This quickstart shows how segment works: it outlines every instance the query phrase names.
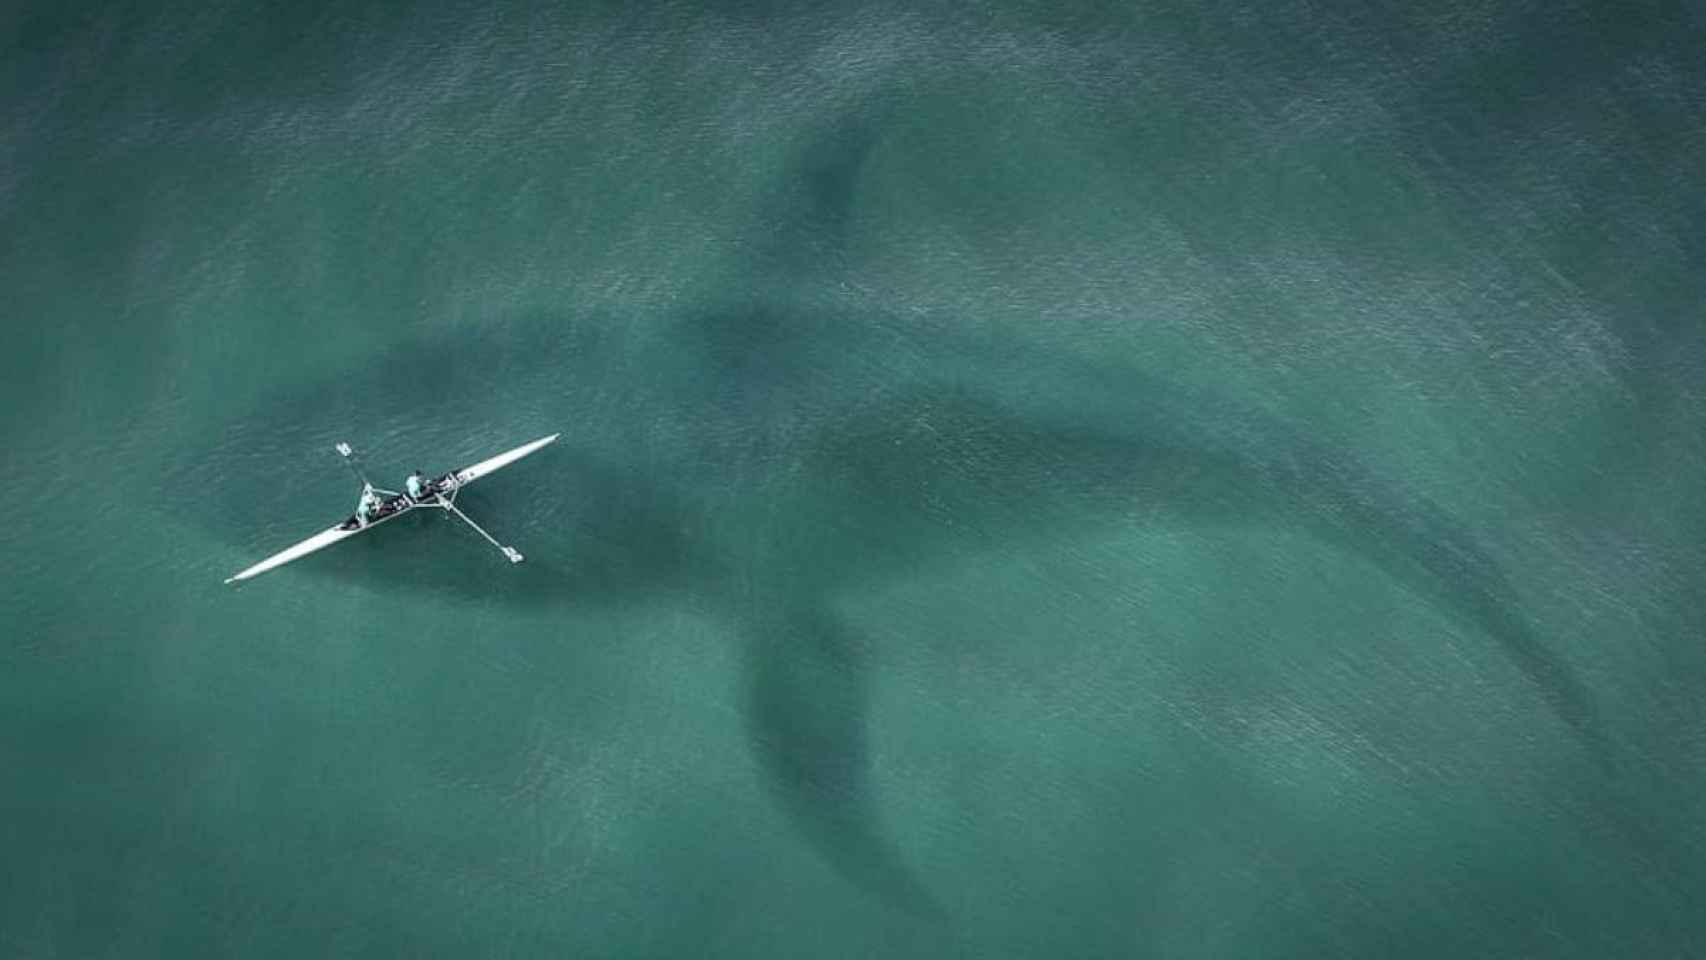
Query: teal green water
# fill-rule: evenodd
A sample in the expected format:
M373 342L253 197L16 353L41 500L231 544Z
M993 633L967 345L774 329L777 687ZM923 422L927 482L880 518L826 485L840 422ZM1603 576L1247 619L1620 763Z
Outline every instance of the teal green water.
M1706 507L1706 245L1706 75L1699 10L1492 3L1335 11L1308 4L991 5L980 9L783 5L229 5L24 8L0 14L1 487L8 493L0 594L0 954L9 957L271 956L950 957L1677 957L1706 955L1706 712ZM220 579L348 513L357 492L331 445L353 441L380 482L460 465L557 430L560 444L469 490L460 503L529 561L517 568L447 518L414 516L234 589Z

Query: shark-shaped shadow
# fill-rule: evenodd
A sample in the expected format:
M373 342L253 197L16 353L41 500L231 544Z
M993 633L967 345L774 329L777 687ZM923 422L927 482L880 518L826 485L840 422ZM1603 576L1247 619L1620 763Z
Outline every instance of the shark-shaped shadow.
M635 602L678 603L711 614L746 637L747 730L780 810L832 867L856 886L919 916L940 911L879 820L866 735L872 652L836 612L836 599L865 585L1021 537L1066 538L1098 519L1162 511L1214 523L1286 525L1363 557L1496 644L1565 726L1597 757L1610 750L1588 690L1533 630L1492 553L1472 531L1404 485L1272 418L1118 365L1039 353L1036 345L954 333L950 323L922 331L872 305L825 298L807 305L795 292L827 276L852 213L861 166L880 137L882 110L874 108L807 145L765 224L778 241L755 256L750 299L688 308L651 337L624 336L624 317L513 317L501 338L447 335L399 343L375 363L288 391L237 417L215 443L181 451L167 477L220 476L215 500L181 508L219 540L253 550L256 515L278 499L276 474L297 462L257 469L253 438L307 460L331 428L359 435L361 423L422 423L417 449L442 449L492 434L494 423L466 400L481 396L490 411L524 410L530 433L562 428L566 437L522 485L495 478L465 493L471 512L504 503L489 519L530 554L530 562L509 581L470 574L491 561L474 549L417 560L378 536L297 563L285 576L333 576L452 598L498 594L517 604L581 607ZM887 358L910 372L873 392L869 372ZM534 516L524 530L501 517Z

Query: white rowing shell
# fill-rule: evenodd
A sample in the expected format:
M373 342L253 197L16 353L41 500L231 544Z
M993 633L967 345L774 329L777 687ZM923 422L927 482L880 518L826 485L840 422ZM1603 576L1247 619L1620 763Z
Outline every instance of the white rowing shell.
M363 527L347 530L334 526L246 569L225 580L226 584L250 578L328 546L341 540L359 533L367 528Z
M364 526L348 530L335 526L290 547L226 579L227 584L251 578L365 531L407 511L412 507L399 510ZM561 434L553 434L458 471L455 475L458 487L497 470L555 441Z
M553 434L460 470L455 474L458 485L464 485L482 476L489 474L522 458L557 440L560 434Z

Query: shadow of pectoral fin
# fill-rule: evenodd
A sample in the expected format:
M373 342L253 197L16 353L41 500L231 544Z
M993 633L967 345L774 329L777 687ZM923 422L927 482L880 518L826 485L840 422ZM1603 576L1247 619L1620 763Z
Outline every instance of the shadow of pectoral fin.
M1490 640L1577 742L1600 766L1609 765L1614 749L1591 690L1570 663L1553 650L1523 608L1520 595L1489 545L1471 528L1402 483L1351 464L1349 454L1328 455L1310 443L1292 438L1276 456L1202 454L1199 476L1223 473L1227 492L1222 501L1249 521L1267 520L1277 527L1291 527L1365 560L1445 614ZM1285 432L1275 427L1269 437L1284 438Z
M1361 532L1362 553L1397 578L1407 582L1485 632L1596 762L1609 765L1614 751L1590 688L1568 662L1551 650L1524 613L1516 590L1490 552L1476 542L1474 535L1431 504L1415 499L1383 505L1373 503L1367 494L1340 487L1338 501L1344 515Z
M1075 444L1099 460L1111 448L1128 462L1149 467L1149 475L1173 478L1150 486L1169 506L1229 518L1297 528L1369 561L1440 609L1489 638L1538 694L1540 699L1602 767L1610 764L1614 746L1591 689L1567 659L1557 653L1523 607L1521 596L1486 537L1398 476L1372 468L1351 450L1322 445L1298 427L1245 408L1229 398L1140 376L1105 365L1070 362L1059 365L1060 379L1079 389L1078 409L1125 411L1120 427L1079 433ZM997 367L1015 363L980 345L971 347Z
M866 721L868 710L868 674L864 644L827 610L791 608L781 612L762 612L750 654L749 731L767 777L767 786L790 821L841 877L897 908L922 916L936 915L940 910L883 833L870 782Z
M826 459L837 464L857 464L854 500L871 505L862 523L872 526L887 516L980 516L980 523L961 523L1010 540L1026 522L1039 525L1045 536L1058 536L1062 517L1089 515L1098 500L1108 510L1168 513L1208 523L1288 527L1365 560L1439 610L1490 640L1582 747L1605 765L1614 748L1591 690L1570 663L1549 646L1488 540L1403 480L1362 464L1352 451L1325 447L1288 425L1227 403L1128 376L1118 383L1101 383L1096 371L1070 367L1056 379L1083 392L1076 409L1118 411L1124 415L1069 415L1011 406L968 391L944 390L903 398L872 413L857 430L846 431ZM895 535L941 527L922 522L910 524ZM1065 502L1071 508L1052 512L1047 505Z

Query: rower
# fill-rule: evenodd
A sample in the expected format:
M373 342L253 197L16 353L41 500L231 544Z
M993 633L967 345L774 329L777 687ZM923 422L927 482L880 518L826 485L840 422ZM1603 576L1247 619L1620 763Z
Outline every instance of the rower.
M374 514L382 503L379 497L371 486L365 486L358 507L358 514L364 523L372 519Z
M418 469L408 477L406 481L406 489L410 498L417 501L421 500L423 493L423 481L422 472Z

